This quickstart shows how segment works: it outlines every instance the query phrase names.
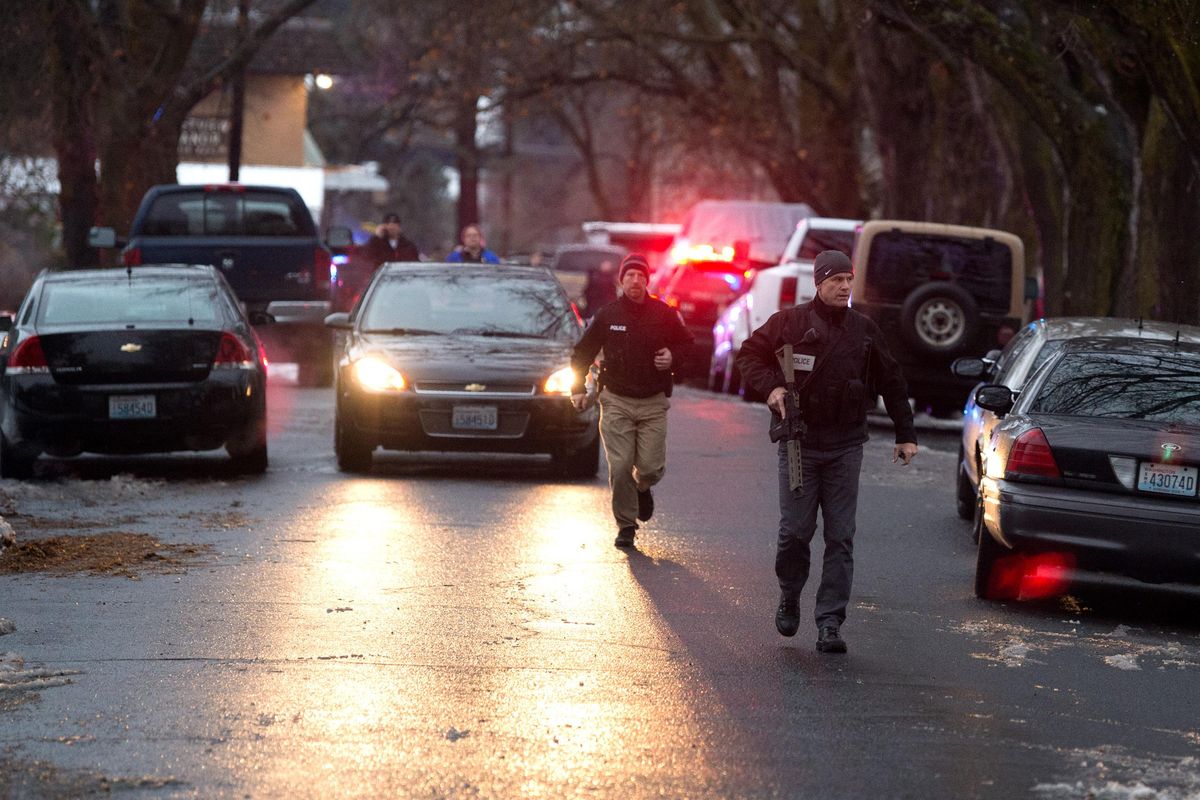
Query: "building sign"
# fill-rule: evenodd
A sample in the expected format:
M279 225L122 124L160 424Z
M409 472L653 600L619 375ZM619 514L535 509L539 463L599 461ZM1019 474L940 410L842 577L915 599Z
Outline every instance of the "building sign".
M201 116L192 115L186 119L182 127L178 149L178 153L180 161L202 161L223 160L227 158L230 123L228 117Z

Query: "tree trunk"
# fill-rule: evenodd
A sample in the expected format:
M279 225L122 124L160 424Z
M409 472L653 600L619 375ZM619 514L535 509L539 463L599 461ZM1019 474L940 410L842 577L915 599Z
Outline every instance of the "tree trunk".
M479 151L476 140L477 119L475 98L467 98L459 103L453 127L455 139L455 155L456 167L459 173L459 186L460 190L457 206L457 217L459 230L468 224L480 223L478 190L479 172Z

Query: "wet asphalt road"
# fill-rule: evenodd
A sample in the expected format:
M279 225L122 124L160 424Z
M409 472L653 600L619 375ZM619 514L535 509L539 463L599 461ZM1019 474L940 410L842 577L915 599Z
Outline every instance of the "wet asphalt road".
M773 629L774 459L762 408L684 388L671 411L668 473L636 553L614 549L605 481L561 482L537 459L379 455L369 477L342 476L331 453L332 392L272 385L271 470L259 478L231 477L219 455L43 462L40 481L0 483L19 513L18 536L114 530L150 533L169 543L208 546L185 572L124 577L0 575L0 615L16 628L0 638L0 797L74 797L92 791L140 797L412 797L1183 798L1200 796L1200 601L1194 592L1092 587L1063 599L1030 604L984 604L970 594L973 547L953 510L954 435L929 430L913 467L892 466L888 430L876 429L864 465L847 657L818 655L811 622L813 585L805 593L800 636L784 640Z

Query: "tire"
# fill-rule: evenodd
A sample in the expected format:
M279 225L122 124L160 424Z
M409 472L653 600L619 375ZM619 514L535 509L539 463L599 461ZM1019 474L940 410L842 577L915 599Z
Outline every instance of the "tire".
M908 344L919 353L932 356L947 357L961 353L975 340L979 325L978 305L971 295L958 285L948 282L934 282L917 287L907 296L901 307L901 331Z
M335 452L339 469L344 472L363 473L370 471L373 459L373 446L366 441L341 420L340 414L335 423Z
M727 359L724 375L724 383L722 388L724 393L732 395L739 395L741 391L742 380L741 379L740 371L736 364L736 360L731 352Z
M974 582L974 591L977 598L988 600L1016 599L1017 592L1005 591L995 578L999 562L1007 552L986 530L980 530L978 534L977 555Z
M269 460L267 443L263 441L260 445L245 453L235 455L231 454L231 461L236 472L240 474L263 474L268 468Z
M32 479L34 463L37 457L36 453L31 455L10 443L6 437L0 432L0 478L23 480Z
M959 460L957 472L956 501L956 511L960 519L967 520L973 520L976 513L977 500L975 488L971 483L964 467L963 449L960 444L959 455Z
M598 434L589 444L580 449L554 458L554 463L560 475L570 479L584 479L593 478L597 475L599 468L599 461L600 439Z
M721 392L725 382L725 369L723 364L719 368L715 356L710 362L707 384L707 390L714 392Z

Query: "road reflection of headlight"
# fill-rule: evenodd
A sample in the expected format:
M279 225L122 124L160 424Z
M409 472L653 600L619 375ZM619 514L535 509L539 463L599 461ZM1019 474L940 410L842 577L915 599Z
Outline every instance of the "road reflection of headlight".
M406 389L406 383L402 374L379 356L370 355L362 358L355 362L352 369L356 382L365 390L375 392L400 391Z
M560 369L551 374L544 384L543 391L548 394L555 394L570 395L575 381L575 374L572 368L568 366Z

